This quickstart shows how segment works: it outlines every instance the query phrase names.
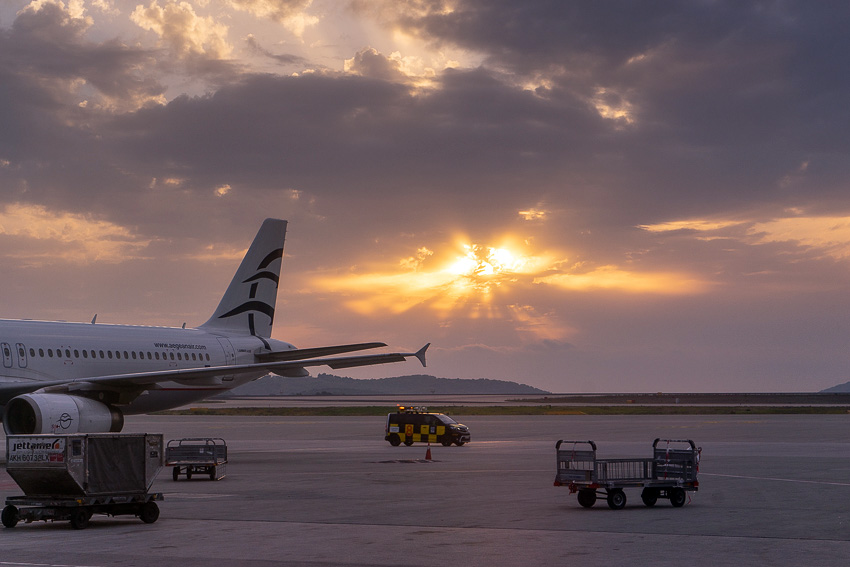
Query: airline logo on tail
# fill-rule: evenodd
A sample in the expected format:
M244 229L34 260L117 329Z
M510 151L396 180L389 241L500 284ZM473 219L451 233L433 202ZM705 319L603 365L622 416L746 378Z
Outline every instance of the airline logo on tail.
M287 223L283 220L267 219L262 225L214 313L211 317L201 328L241 334L243 333L262 338L269 338L271 334L275 310Z
M249 331L251 335L256 335L254 317L254 312L259 312L267 315L270 319L270 326L274 321L275 306L256 299L258 286L261 280L271 280L274 284L274 293L276 294L279 283L279 275L265 269L275 260L282 259L283 255L283 248L279 248L266 256L257 268L257 273L242 282L244 284L250 283L249 300L221 315L217 318L222 319L228 318L248 312Z

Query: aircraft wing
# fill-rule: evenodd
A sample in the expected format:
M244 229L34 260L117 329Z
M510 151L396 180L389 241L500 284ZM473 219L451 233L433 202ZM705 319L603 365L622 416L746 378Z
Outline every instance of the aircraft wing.
M406 361L407 357L416 357L425 366L425 354L430 342L418 351L413 353L388 353L329 358L317 358L301 360L263 362L250 364L170 370L79 378L71 380L40 382L33 381L6 383L0 384L0 405L4 405L15 396L40 390L52 393L67 393L76 390L95 390L99 388L111 390L139 390L156 389L161 382L176 381L187 383L222 376L255 374L259 371L274 372L311 366L328 366L335 369Z
M383 347L388 346L384 343L380 342L373 342L369 343L363 343L323 347L296 349L292 350L263 353L256 355L257 359L263 362L300 360L333 355L361 350Z

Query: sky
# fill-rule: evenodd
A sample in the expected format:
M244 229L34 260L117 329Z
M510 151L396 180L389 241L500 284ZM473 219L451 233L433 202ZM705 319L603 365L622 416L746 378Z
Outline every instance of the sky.
M850 380L850 12L846 2L758 1L362 0L3 0L0 14L0 317L58 320L161 325L201 325L211 314L264 217L285 218L289 223L273 337L304 347L377 340L410 352L430 341L427 373L440 377L512 380L556 392L814 392ZM355 378L374 378L423 372L414 362L348 370Z

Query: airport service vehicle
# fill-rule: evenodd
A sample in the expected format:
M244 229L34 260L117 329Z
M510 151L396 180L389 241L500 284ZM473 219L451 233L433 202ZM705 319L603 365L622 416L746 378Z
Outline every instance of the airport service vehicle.
M78 323L0 319L0 402L6 434L56 434L121 432L125 415L142 414L174 408L216 395L273 372L281 376L309 376L308 367L328 366L334 369L398 362L414 356L424 365L427 344L417 352L335 356L345 353L388 346L380 342L337 345L300 349L289 343L271 338L287 222L279 219L265 219L213 314L198 328L182 328L97 324L95 316L90 323Z
M398 446L402 443L409 446L416 442L441 443L444 447L454 444L460 447L471 440L468 427L441 413L428 413L427 408L399 406L398 411L387 415L385 438L392 446Z
M592 441L573 441L559 440L556 444L556 471L555 486L567 486L571 494L576 493L579 504L587 508L592 507L600 495L605 497L610 508L615 510L624 508L626 504L625 488L642 488L641 499L648 508L654 506L659 498L667 498L674 507L683 507L687 498L686 492L698 490L699 483L697 478L701 448L697 448L692 440L669 440L655 439L652 445L653 451L651 458L597 459L597 445Z
M226 442L221 438L182 438L168 441L165 452L165 466L172 467L172 478L176 482L181 474L185 474L188 481L195 474L207 475L210 480L220 480L226 476L227 450Z
M102 434L45 435L11 435L7 437L7 472L24 492L24 496L8 497L0 518L5 528L14 528L19 521L31 522L38 520L68 520L74 529L85 529L93 514L138 516L144 523L154 523L160 515L156 501L162 500L162 494L148 492L163 463L163 436L159 434Z

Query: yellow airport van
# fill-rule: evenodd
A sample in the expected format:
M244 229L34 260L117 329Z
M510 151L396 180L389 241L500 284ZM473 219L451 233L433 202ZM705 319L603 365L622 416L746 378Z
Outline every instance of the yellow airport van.
M454 445L461 446L470 441L470 435L468 427L441 413L429 413L425 407L417 407L399 406L398 411L387 415L385 438L392 446L398 446L403 443L408 446L416 442L440 443L444 446Z

